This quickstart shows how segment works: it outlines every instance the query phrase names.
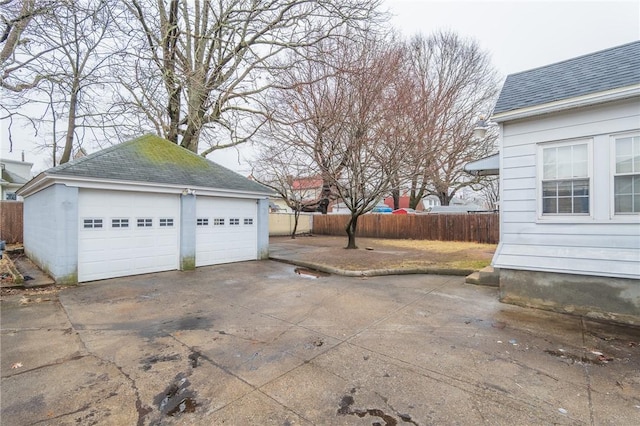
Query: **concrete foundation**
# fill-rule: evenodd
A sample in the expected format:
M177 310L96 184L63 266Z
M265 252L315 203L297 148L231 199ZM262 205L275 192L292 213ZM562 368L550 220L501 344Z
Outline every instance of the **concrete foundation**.
M514 270L500 268L500 301L511 304L585 316L596 319L600 319L636 325L640 325L640 280L555 273Z

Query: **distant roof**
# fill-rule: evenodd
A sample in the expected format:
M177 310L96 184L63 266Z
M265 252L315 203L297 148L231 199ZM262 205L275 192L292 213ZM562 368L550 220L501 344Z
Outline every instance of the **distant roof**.
M298 190L311 189L322 188L323 184L323 180L319 177L306 177L304 178L297 178L293 180L292 185L292 190Z
M27 179L24 178L20 176L5 169L1 169L1 177L0 181L4 184L5 183L19 184L23 184L27 182Z
M540 105L552 102L634 85L640 83L640 40L627 44L615 47L523 72L509 75L505 82L494 110L494 114Z
M133 140L116 145L50 169L43 173L47 176L68 176L99 179L119 180L179 185L270 194L272 191L265 187L163 138L153 135L145 135Z

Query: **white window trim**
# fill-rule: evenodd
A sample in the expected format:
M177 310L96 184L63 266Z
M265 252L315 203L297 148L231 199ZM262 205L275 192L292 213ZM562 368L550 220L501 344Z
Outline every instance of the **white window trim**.
M173 217L162 217L158 219L158 226L161 228L173 228L175 225L175 221ZM162 224L162 221L165 221L165 224Z
M131 229L131 222L129 218L125 217L114 217L110 219L110 228L113 229ZM121 226L114 227L113 225L113 221L115 220L119 220L120 221L119 225ZM127 225L126 227L122 227L122 220L128 220Z
M82 231L83 230L104 230L105 228L105 222L104 218L92 217L86 217L82 219L80 223ZM92 222L92 226L88 228L84 226L86 220L91 220ZM99 227L95 227L95 223L96 219L101 221L101 226Z
M640 136L640 130L613 134L610 135L610 144L609 148L610 156L609 191L608 197L609 207L609 214L612 221L623 223L640 223L640 213L615 213L615 185L614 183L616 174L616 152L615 141L620 138L629 137Z
M135 222L135 228L138 229L147 229L152 228L154 227L153 222L154 222L153 218L149 217L136 217ZM139 224L138 220L144 220L145 225L141 226ZM151 220L151 224L150 226L146 226L146 221L149 221L147 220Z
M540 143L536 144L536 223L582 223L593 222L594 218L594 185L593 162L593 138L579 138ZM587 143L587 166L589 185L589 214L543 214L543 199L542 194L543 170L543 149L548 148L571 145L583 144Z

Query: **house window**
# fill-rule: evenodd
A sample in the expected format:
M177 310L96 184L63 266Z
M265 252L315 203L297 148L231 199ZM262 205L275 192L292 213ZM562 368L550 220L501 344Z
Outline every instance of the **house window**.
M244 218L244 225L253 225L253 218Z
M96 219L93 218L89 219L84 219L83 222L83 228L86 229L94 229L103 228L103 220L101 219Z
M159 221L159 226L162 227L173 227L174 223L174 219L172 218L160 218Z
M225 219L223 218L214 218L213 226L224 226L225 224Z
M208 218L198 218L197 221L197 226L208 226L209 220L208 222Z
M111 224L112 228L128 228L129 226L129 219L112 219L112 223Z
M634 136L617 137L614 144L615 156L614 189L614 210L615 214L635 214L640 213L640 135L632 135Z
M6 200L10 200L14 201L17 200L17 197L15 193L13 192L6 192L5 194L5 198Z
M541 184L542 198L542 215L587 215L591 212L589 208L590 200L589 153L589 143L583 141L542 146L542 180Z
M141 228L148 227L152 227L152 222L153 222L151 218L138 218L137 221L137 227Z
M230 218L229 221L229 225L239 225L240 223L240 219L238 218Z

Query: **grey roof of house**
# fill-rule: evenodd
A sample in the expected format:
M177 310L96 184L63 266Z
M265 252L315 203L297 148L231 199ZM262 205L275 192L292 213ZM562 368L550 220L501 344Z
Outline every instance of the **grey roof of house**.
M217 189L268 194L272 192L267 188L207 159L158 136L152 135L145 135L133 140L116 145L50 169L43 173L49 176L69 176L93 179L121 180L164 184L181 185L188 187L203 187Z
M2 183L24 184L28 181L24 178L20 176L5 169L2 169L1 174L1 179Z
M506 112L614 89L634 85L640 83L640 40L630 43L534 69L509 75L505 82L494 110L494 114Z

